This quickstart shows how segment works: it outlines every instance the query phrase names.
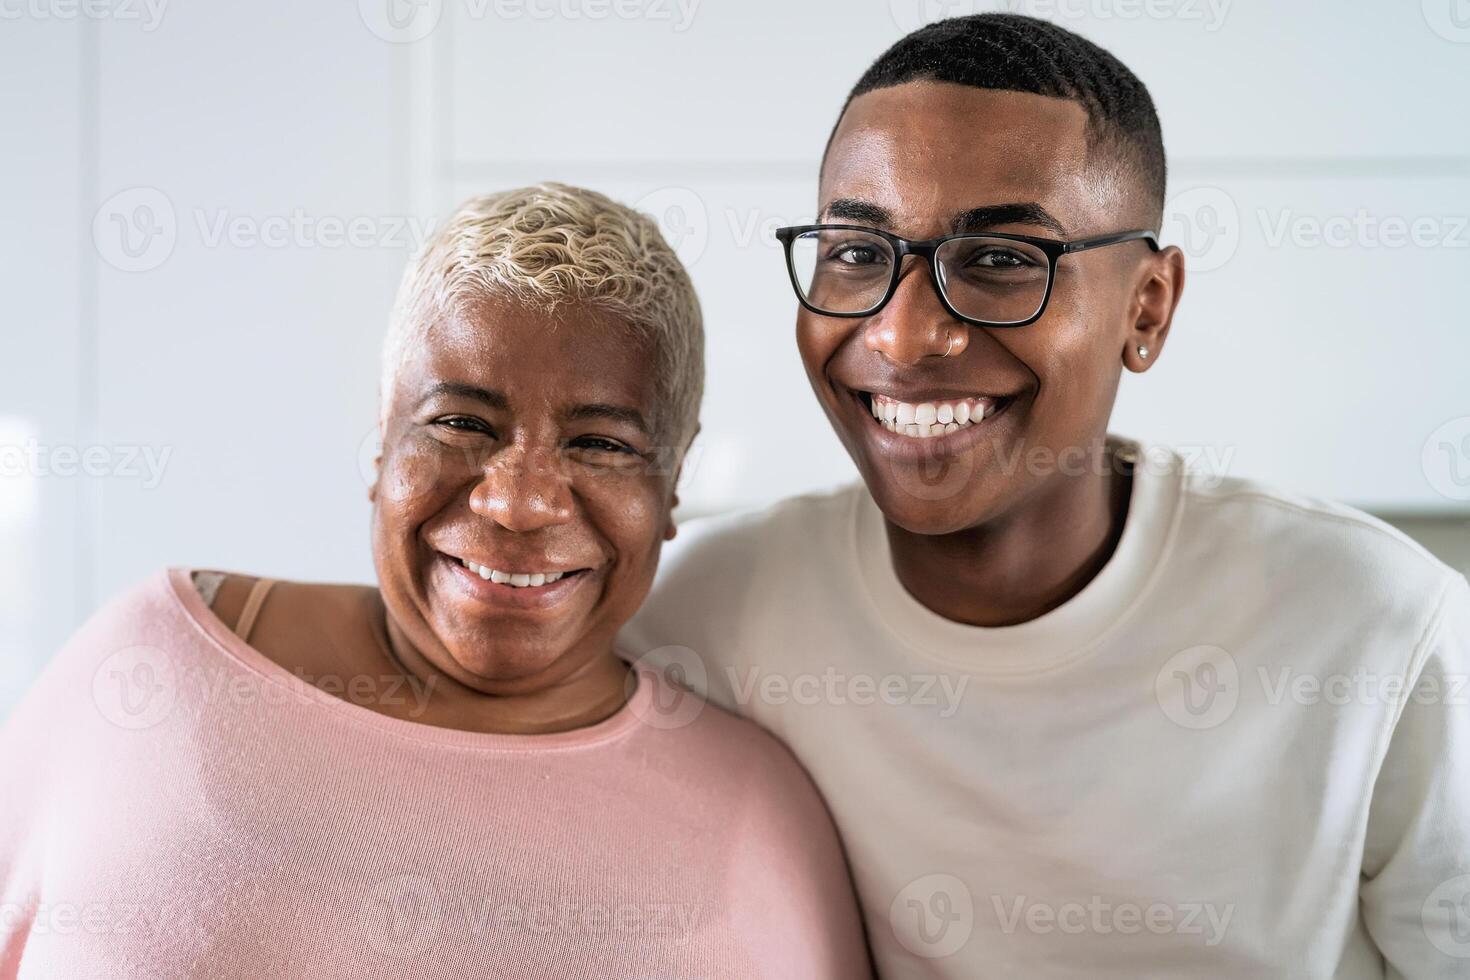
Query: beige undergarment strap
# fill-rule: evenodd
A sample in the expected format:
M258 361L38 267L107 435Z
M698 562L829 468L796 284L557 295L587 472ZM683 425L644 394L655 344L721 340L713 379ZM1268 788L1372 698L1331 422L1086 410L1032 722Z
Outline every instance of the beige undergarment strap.
M277 580L265 578L261 578L256 581L252 587L242 611L239 619L234 628L234 632L243 640L247 641L251 630L268 593Z

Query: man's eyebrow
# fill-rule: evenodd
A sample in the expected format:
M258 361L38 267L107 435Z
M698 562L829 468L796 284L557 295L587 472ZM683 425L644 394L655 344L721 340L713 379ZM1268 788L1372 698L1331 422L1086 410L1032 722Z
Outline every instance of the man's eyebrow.
M577 421L597 419L604 419L626 423L636 428L646 436L652 436L652 428L641 412L634 408L604 403L587 403L574 406L566 414L568 421Z
M891 225L893 215L888 210L873 203L851 198L838 198L828 203L821 213L823 218L858 223L881 228Z
M424 395L420 403L426 402L432 398L443 395L464 397L479 401L491 408L504 411L509 411L509 401L503 393L469 384L445 381L436 383Z
M1068 233L1059 220L1034 201L981 206L959 213L952 221L952 233L985 231L999 226L1015 224L1036 225L1046 228L1063 237Z

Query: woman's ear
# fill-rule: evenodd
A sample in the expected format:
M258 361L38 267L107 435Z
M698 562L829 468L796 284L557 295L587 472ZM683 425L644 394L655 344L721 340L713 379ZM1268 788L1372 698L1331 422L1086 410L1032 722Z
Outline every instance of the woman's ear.
M1167 337L1184 286L1185 272L1183 252L1176 247L1170 245L1152 257L1134 293L1130 326L1122 354L1123 365L1135 373L1143 373L1158 359Z
M670 511L663 537L666 542L674 539L677 533L677 525L673 516L673 511L679 506L679 498L676 491L671 498Z
M682 478L684 464L688 459L688 454L702 426L697 421L694 430L690 435L680 455L679 462L673 477L673 490L670 501L669 516L664 534L664 541L673 540L677 533L677 525L672 514L678 507L680 502L678 491Z

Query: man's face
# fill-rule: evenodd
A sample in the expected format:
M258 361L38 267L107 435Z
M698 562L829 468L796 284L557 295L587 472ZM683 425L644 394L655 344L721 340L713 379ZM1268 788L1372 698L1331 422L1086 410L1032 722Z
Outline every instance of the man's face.
M843 319L800 311L797 341L814 390L887 519L916 534L944 534L990 522L1082 463L1079 451L1104 436L1125 357L1135 356L1140 292L1156 259L1140 241L1062 257L1044 316L1026 327L979 328L952 317L942 306L923 261L906 257L896 292L885 307L865 319ZM1089 158L1086 111L1077 102L935 82L915 82L866 93L852 101L832 140L819 185L820 221L877 227L908 239L927 239L962 231L993 231L1067 240L1144 227L1152 223L1131 182ZM931 404L940 418L972 416L969 424L927 439L886 428L872 413L875 397L880 411L892 401L911 412Z

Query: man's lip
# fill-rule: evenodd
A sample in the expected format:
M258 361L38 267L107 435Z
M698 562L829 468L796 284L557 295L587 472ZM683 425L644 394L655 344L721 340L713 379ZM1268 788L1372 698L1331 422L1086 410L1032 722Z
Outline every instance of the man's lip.
M982 444L994 433L995 426L1004 422L1004 417L1018 398L1014 396L1001 398L997 410L980 424L966 426L954 432L923 438L905 435L885 429L873 416L863 398L861 390L851 389L843 400L855 417L855 423L883 456L911 463L930 461L941 456L952 456L967 452ZM940 398L927 400L947 400Z
M1016 398L1015 394L1002 394L969 388L921 388L905 389L900 386L879 384L870 386L833 383L855 397L866 395L880 395L894 400L917 404L928 402L938 402L955 401L973 398L989 398L998 402Z

